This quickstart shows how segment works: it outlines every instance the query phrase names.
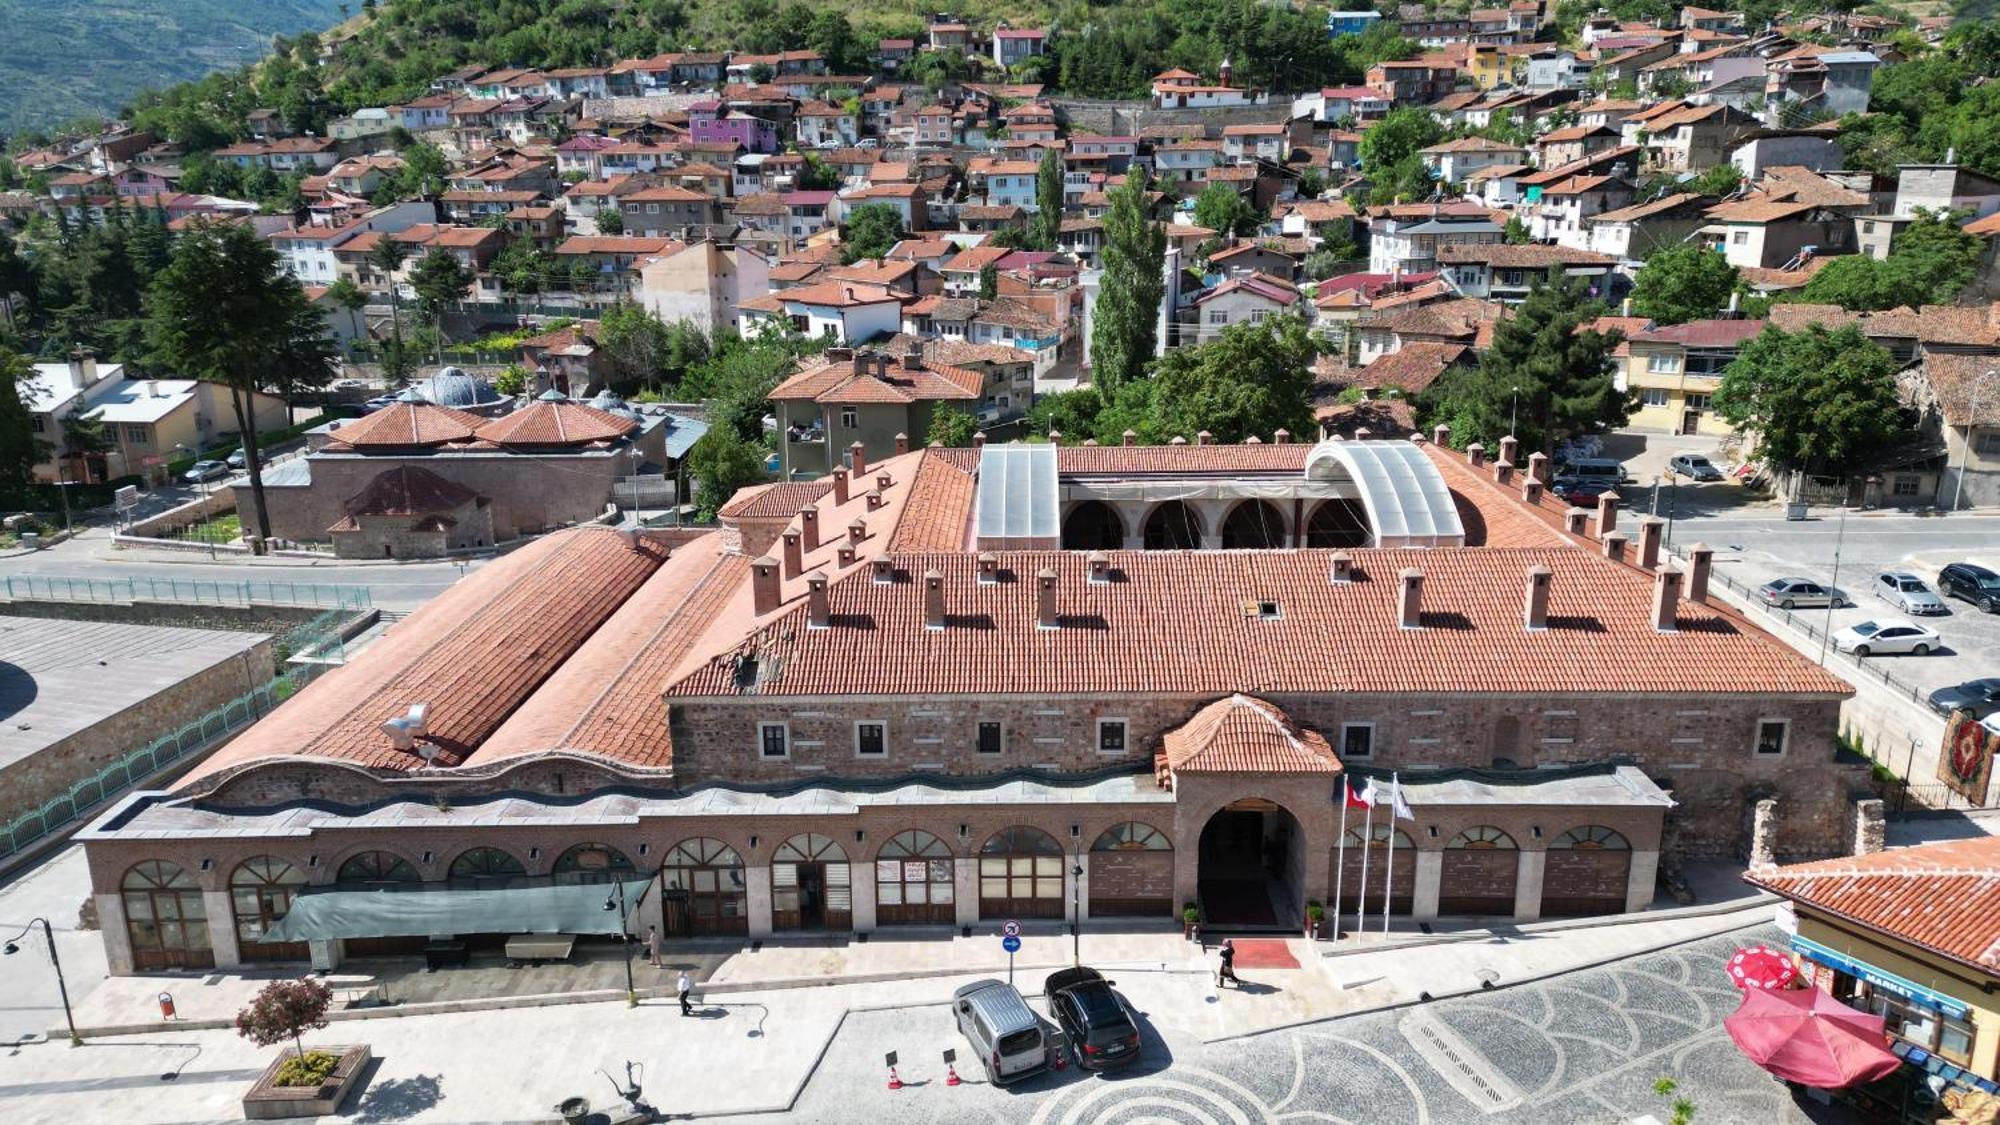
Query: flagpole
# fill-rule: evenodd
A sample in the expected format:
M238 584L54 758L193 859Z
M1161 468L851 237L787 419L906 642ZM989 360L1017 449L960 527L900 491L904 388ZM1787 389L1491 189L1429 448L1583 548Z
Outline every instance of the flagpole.
M1341 917L1343 912L1342 904L1344 869L1345 825L1347 814L1349 783L1343 776L1340 790L1337 797L1341 810L1340 814L1336 864L1336 888L1334 908L1332 912L1334 916L1333 940L1340 940Z
M1365 930L1365 906L1370 854L1372 850L1372 822L1373 804L1371 801L1364 816L1363 851L1363 865L1357 903L1357 935L1362 934Z
M1388 849L1385 859L1385 869L1383 893L1383 932L1386 938L1388 933L1391 909L1391 894L1393 886L1393 871L1394 839L1396 832L1397 806L1400 801L1399 782L1397 775L1392 774L1391 797L1390 804Z

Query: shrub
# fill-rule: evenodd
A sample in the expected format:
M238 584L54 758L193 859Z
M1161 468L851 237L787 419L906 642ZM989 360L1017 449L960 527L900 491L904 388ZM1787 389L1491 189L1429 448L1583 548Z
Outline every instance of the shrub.
M304 1031L327 1027L327 1014L332 998L331 988L323 982L309 979L271 981L236 1016L235 1025L240 1035L261 1046L276 1045L289 1039L294 1043L296 1058L305 1057L300 1037Z
M337 1068L339 1057L326 1051L315 1051L286 1059L273 1079L275 1085L283 1087L311 1087L323 1084Z

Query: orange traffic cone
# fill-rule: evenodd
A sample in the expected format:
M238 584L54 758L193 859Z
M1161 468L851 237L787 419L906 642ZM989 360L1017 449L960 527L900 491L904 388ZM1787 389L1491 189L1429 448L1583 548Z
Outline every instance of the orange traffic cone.
M889 1079L887 1084L887 1088L892 1091L901 1089L904 1085L897 1074L896 1068L892 1065L889 1069Z

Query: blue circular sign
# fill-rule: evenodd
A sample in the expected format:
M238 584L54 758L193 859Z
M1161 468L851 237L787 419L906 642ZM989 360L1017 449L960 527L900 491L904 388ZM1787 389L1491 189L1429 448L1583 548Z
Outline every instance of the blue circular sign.
M1010 935L1003 937L1002 944L1004 950L1010 954L1017 953L1021 947L1021 939L1017 936Z

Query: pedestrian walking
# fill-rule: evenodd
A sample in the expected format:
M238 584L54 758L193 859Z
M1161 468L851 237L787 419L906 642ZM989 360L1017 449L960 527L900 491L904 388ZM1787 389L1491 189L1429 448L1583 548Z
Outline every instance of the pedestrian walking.
M1221 944L1219 956L1220 962L1217 980L1218 988L1222 987L1225 982L1234 982L1240 986L1241 982L1237 976L1233 966L1235 954L1233 939L1225 939Z
M649 926L646 940L649 962L654 967L663 967L661 948L661 938L656 926Z
M682 1017L688 1017L694 1015L690 1000L690 995L693 985L693 981L689 972L684 969L679 973L676 986Z

